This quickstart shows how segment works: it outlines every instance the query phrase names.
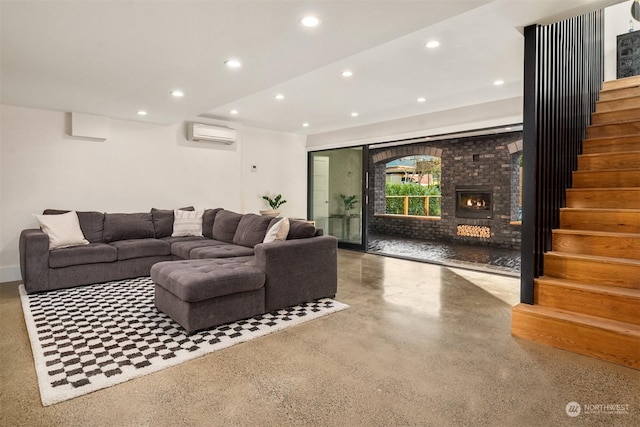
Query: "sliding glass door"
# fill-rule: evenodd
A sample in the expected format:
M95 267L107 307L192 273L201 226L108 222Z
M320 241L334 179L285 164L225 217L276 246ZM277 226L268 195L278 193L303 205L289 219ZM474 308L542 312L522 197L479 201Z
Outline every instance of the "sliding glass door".
M341 247L364 250L366 242L365 235L366 200L363 184L366 172L364 166L364 147L354 147L313 152L309 153L309 218L315 220L317 228L322 228L325 234L337 237Z

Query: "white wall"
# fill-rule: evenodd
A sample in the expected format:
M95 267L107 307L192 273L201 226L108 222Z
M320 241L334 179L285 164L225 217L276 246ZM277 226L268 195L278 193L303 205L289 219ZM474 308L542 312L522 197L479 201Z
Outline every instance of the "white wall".
M292 216L304 217L306 212L306 168L305 137L238 126L238 141L231 145L199 143L186 141L184 123L163 126L109 119L109 138L104 142L67 136L71 118L67 113L2 105L0 120L0 281L19 280L18 240L21 229L38 227L33 215L47 208L103 211L112 212L146 212L153 208L171 208L192 205L199 209L221 207L240 212L256 212L263 207L262 193L282 192L289 201L282 213ZM258 173L249 172L249 164L258 165Z
M297 218L306 218L307 206L307 176L306 137L302 135L284 133L254 128L242 128L243 145L242 166L242 212L257 212L262 209L269 209L267 202L261 198L264 194L273 197L280 193L288 202L281 206L281 215ZM252 172L252 165L256 165L256 170Z
M628 32L630 25L630 19L635 30L640 30L640 22L633 20L630 12L632 1L626 1L619 4L605 8L605 46L604 48L605 60L604 81L616 80L616 66L617 56L616 52L617 44L617 36Z

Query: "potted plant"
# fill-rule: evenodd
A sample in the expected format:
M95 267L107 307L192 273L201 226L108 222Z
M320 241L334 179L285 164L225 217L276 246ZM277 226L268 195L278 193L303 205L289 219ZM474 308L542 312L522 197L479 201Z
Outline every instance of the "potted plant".
M349 216L349 212L355 205L357 201L356 196L357 195L353 195L347 196L343 194L339 194L343 202L344 213L345 217Z
M260 210L260 215L274 216L278 216L280 213L280 209L279 209L281 205L287 202L285 199L283 199L281 194L279 194L273 198L272 198L267 195L262 196L263 199L267 201L271 209L264 210Z

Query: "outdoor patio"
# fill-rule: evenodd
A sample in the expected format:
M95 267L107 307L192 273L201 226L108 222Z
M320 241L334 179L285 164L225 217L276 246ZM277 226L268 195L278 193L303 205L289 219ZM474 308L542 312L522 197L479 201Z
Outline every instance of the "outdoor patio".
M520 264L521 260L520 251L509 250L485 246L463 244L438 241L430 241L383 235L370 235L368 245L368 252L376 254L425 262L501 274L516 277L520 277Z

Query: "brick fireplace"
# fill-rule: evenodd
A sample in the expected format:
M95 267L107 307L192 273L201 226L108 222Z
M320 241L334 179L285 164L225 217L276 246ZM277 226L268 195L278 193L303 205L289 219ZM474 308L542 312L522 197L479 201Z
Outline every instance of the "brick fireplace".
M442 240L515 249L520 248L520 226L517 220L520 193L519 184L519 159L522 152L522 132L499 134L428 142L370 150L369 169L369 202L368 215L369 233L380 235L392 235L429 240ZM440 218L410 217L385 215L385 179L386 163L399 158L413 155L428 155L440 157L442 162L441 190L442 196Z

